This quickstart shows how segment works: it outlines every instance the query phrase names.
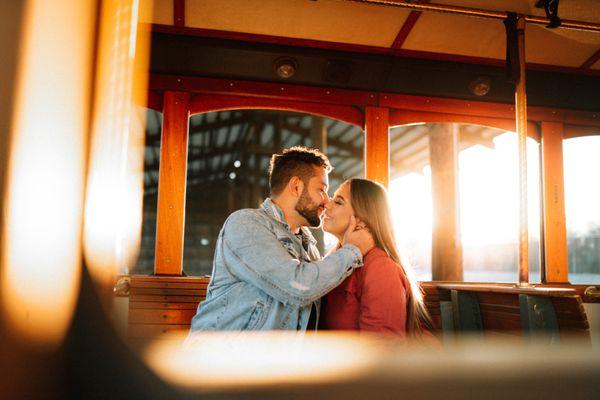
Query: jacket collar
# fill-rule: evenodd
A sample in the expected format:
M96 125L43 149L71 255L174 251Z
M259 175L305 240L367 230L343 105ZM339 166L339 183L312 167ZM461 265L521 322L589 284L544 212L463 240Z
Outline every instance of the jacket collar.
M290 230L289 224L285 220L284 214L280 207L273 202L271 198L266 198L262 204L261 207L267 214L277 221ZM311 244L316 245L317 241L308 227L301 227L300 230L302 232L303 240L308 240Z

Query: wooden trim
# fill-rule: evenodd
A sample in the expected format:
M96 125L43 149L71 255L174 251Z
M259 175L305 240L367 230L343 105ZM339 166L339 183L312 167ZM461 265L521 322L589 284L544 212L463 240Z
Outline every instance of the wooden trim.
M580 67L582 69L590 69L596 62L600 60L600 49L598 49L595 53L588 58Z
M320 104L354 105L354 106L377 105L377 96L374 92L339 89L328 87L317 87L277 83L271 83L225 79L191 77L181 76L152 74L150 78L150 88L154 90L169 90L184 91L202 94L222 94L238 96L246 96L319 103Z
M391 47L393 49L401 49L405 41L416 24L422 13L421 11L412 10L408 16L400 30L397 35ZM429 0L423 0L419 2L422 4L429 3Z
M410 110L422 112L441 113L446 114L496 118L514 120L515 111L513 105L509 104L453 99L386 93L379 95L380 101L378 105L403 110ZM600 126L600 114L594 112L530 106L528 110L528 120L535 121L562 122L577 125Z
M366 107L365 112L365 178L377 181L387 187L389 180L389 109L378 107Z
M170 25L152 24L151 28L152 32L162 33L240 41L265 43L298 47L304 47L358 53L379 54L403 57L455 62L501 67L505 67L505 60L489 58L451 54L383 47L306 39L283 37L259 34L244 33L200 28L180 27ZM600 70L585 69L534 63L527 63L527 69L541 71L594 76L600 76Z
M507 131L515 132L515 119L510 119L487 117L481 117L469 115L451 114L428 112L421 112L406 110L390 109L390 127L418 123L456 123L482 125ZM540 129L536 123L530 121L528 125L528 136L539 142L540 137Z
M523 294L549 296L569 296L576 295L576 291L572 288L560 287L547 287L543 286L527 287L520 287L513 285L481 284L471 284L449 283L436 283L435 286L440 290L452 290L477 292L502 293Z
M164 95L163 122L160 156L156 241L154 273L158 275L182 275L182 269L184 225L188 137L189 105L190 93L166 91Z
M545 283L568 283L568 271L567 240L564 191L562 139L563 141L563 123L542 122L541 156L542 160L542 191L544 231L545 273Z
M358 108L349 106L324 104L278 99L237 96L219 95L200 95L193 96L190 105L190 115L221 110L244 109L268 109L294 111L312 114L335 119L349 123L362 128L364 124L364 115Z
M564 128L563 139L567 139L577 137L587 136L600 135L600 127L596 126L591 126L573 125L565 124Z
M419 11L411 11L400 30L397 35L391 47L393 49L401 49L408 36L414 27L421 15L423 13Z
M364 91L286 84L211 78L190 77L173 75L152 74L150 78L150 89L156 91L181 91L204 94L242 96L304 102L362 107L367 106L392 107L390 116L392 125L402 124L404 120L401 112L414 111L434 117L447 116L449 122L462 122L463 117L478 117L471 119L475 123L486 125L491 122L481 118L497 119L503 130L507 123L498 120L509 120L514 122L514 106L509 104L409 95ZM594 112L538 107L528 107L528 116L530 121L564 122L564 124L600 127L600 113Z
M162 113L163 109L163 96L161 93L154 91L150 90L149 92L148 90L147 103L147 107L153 110L158 111Z
M173 17L174 21L173 25L177 27L184 27L185 25L185 0L173 0Z

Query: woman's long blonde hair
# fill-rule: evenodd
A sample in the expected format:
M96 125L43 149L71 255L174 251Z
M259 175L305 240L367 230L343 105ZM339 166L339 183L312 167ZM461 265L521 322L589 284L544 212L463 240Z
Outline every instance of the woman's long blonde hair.
M431 329L431 320L424 304L422 292L418 283L411 272L404 267L396 244L389 203L386 189L381 185L373 181L355 178L346 181L350 186L350 200L355 216L363 222L372 234L376 245L387 253L389 257L402 268L410 284L409 303L407 307L407 330L410 336L420 336L424 327Z

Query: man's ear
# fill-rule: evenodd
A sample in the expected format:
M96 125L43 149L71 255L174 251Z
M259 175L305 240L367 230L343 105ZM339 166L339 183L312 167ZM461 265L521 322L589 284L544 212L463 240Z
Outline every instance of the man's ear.
M288 185L288 190L289 188L291 194L299 198L303 191L304 187L304 183L298 176L294 176L289 180Z

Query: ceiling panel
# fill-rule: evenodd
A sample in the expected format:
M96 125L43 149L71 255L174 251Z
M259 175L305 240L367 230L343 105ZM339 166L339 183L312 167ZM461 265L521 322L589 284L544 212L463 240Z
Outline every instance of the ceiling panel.
M580 67L600 46L600 34L587 32L566 32L572 35L564 35L565 31L550 30L541 26L528 25L526 29L526 58L528 62L573 67Z
M427 51L432 52L501 59L505 57L505 39L504 26L502 22L449 14L423 13L402 47L405 49Z
M237 0L186 0L186 26L210 29L287 37L387 47L391 45L409 13L404 9L330 0L313 1L305 0L263 0L259 1Z

